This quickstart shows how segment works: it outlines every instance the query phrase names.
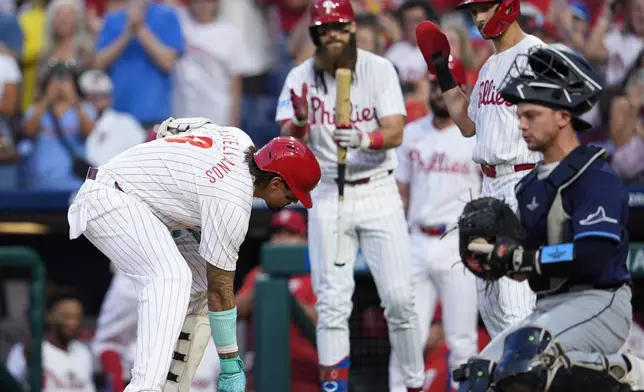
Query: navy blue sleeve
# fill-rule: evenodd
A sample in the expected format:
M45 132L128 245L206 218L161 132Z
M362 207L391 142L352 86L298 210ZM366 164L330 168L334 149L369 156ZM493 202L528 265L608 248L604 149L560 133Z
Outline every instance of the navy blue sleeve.
M569 196L572 200L571 217L573 240L590 237L600 237L610 239L617 242L621 242L621 235L626 223L628 203L626 187L615 173L604 168L587 173L580 181Z
M574 243L575 258L574 263L574 274L577 280L590 280L594 281L604 273L606 266L606 261L611 260L618 245L613 239L590 236L576 241Z

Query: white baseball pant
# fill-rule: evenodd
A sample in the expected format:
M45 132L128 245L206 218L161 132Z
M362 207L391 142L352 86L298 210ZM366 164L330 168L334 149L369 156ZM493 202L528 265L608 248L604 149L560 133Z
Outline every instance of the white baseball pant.
M412 245L411 252L415 275L415 303L419 318L423 347L429 339L429 333L438 300L442 301L442 320L446 342L450 350L449 363L450 373L478 353L478 328L477 295L474 275L461 265L459 256L459 241L457 232L450 233L443 238L429 236L416 227L411 230L410 238ZM389 368L389 380L390 392L406 392L398 360L392 352Z
M509 327L523 320L531 314L535 308L536 294L531 290L527 281L520 282L504 277L494 283L488 283L476 277L476 284L478 292L478 307L489 335L493 338ZM513 172L493 178L484 176L480 197L494 197L504 201L516 212L518 208L515 192L515 187L519 180L530 172L529 171ZM497 166L497 172L501 170Z
M138 299L137 343L131 382L125 392L149 391L160 392L165 383L173 352L187 313L194 278L195 291L201 291L206 278L206 264L189 265L182 255L169 230L153 213L145 203L116 189L114 179L103 171L99 171L96 180L87 180L80 189L68 213L70 228L70 238L74 239L83 234L127 276L133 281Z
M421 340L417 314L414 305L413 277L410 259L410 246L408 232L401 201L393 175L370 180L367 184L345 186L344 211L341 230L343 234L340 253L336 259L338 229L337 224L338 202L338 191L336 182L325 178L312 193L314 205L309 214L309 247L313 287L317 297L316 309L318 314L317 333L317 343L320 366L333 366L349 356L350 350L348 321L352 310L352 296L355 287L354 276L354 266L359 247L362 251L371 272L381 299L388 325L392 348L400 360L404 382L408 387L420 387L424 380ZM338 261L346 263L342 268L333 264Z

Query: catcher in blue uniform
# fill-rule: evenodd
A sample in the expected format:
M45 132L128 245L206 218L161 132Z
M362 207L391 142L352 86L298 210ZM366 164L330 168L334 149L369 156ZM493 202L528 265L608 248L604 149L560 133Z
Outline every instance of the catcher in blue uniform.
M494 391L554 391L631 391L629 357L617 354L628 337L632 319L630 278L626 263L629 242L626 226L628 215L628 194L624 185L606 161L604 149L580 144L575 133L591 127L578 117L596 104L602 90L599 76L584 59L564 46L535 47L526 55L519 55L501 88L502 98L517 106L522 134L530 149L544 153L544 161L517 184L518 218L504 201L491 198L476 199L466 206L459 221L462 260L469 269L481 278L491 281L507 276L519 280L527 279L538 297L534 314L496 337L482 352L454 373L455 380L460 382L459 391L485 392Z

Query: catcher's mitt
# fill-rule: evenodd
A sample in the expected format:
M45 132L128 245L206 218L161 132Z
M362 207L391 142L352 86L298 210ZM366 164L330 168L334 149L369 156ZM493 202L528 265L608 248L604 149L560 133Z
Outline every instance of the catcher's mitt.
M477 238L481 238L494 245L498 236L510 238L521 244L525 241L526 234L518 218L509 205L498 199L490 197L484 197L468 202L458 220L459 236L459 245L461 259L465 265L473 274L486 281L495 281L502 277L507 272L494 263L490 263L487 254L475 254L468 249L468 244Z

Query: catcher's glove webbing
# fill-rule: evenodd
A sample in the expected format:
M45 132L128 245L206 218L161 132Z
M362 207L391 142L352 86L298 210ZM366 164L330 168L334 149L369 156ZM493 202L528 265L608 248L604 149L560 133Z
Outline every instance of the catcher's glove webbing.
M504 276L507 271L494 263L489 263L489 254L475 254L468 249L468 244L477 238L481 238L494 245L497 237L504 237L514 239L520 245L525 240L526 234L518 218L509 205L498 199L490 197L484 197L468 202L458 220L459 236L459 245L461 259L465 265L473 274L486 281L494 281Z

